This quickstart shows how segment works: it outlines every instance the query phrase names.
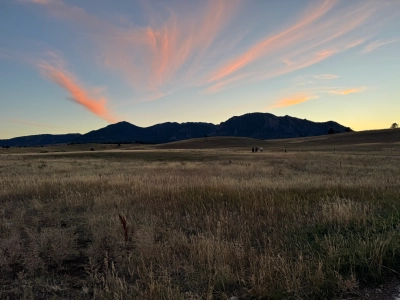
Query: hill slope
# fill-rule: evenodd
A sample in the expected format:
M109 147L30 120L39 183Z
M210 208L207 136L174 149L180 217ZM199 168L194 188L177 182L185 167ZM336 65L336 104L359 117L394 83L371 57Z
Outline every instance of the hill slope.
M194 139L175 142L151 146L154 148L161 149L219 149L223 148L240 149L250 149L255 146L264 147L264 150L284 149L293 150L321 150L334 149L338 150L343 149L349 150L353 149L362 150L379 150L382 148L391 148L400 149L400 129L386 129L382 130L373 130L358 132L349 132L337 134L329 134L321 136L282 139L260 140L248 138L234 137L211 137Z
M0 147L5 146L19 147L30 146L36 146L56 144L68 143L79 138L82 134L64 134L58 135L44 134L40 134L42 135L37 135L18 137L10 139L4 140L0 140Z

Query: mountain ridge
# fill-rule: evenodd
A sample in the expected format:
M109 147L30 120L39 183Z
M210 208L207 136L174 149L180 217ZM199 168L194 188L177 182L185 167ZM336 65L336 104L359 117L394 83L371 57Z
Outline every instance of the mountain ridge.
M256 112L254 113L249 113L239 116L234 116L218 124L203 122L185 122L183 123L171 122L160 123L146 127L137 126L126 121L122 121L117 123L108 125L102 128L82 134L48 135L50 134L19 137L6 140L0 140L0 146L38 146L51 144L72 143L150 143L159 144L201 137L226 136L246 137L258 139L277 139L298 137L317 136L327 134L330 129L334 132L345 132L348 128L334 121L320 122L315 122L286 115L282 117L267 113Z

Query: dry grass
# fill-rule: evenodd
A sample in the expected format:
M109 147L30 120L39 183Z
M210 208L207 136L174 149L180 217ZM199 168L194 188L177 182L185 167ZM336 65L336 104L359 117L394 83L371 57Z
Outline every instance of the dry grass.
M400 160L398 156L358 155L342 153L305 152L250 154L206 151L186 152L157 151L117 153L90 153L86 155L22 156L0 156L0 299L53 299L228 299L233 296L249 299L324 299L347 295L356 292L360 284L380 282L400 269L400 201Z

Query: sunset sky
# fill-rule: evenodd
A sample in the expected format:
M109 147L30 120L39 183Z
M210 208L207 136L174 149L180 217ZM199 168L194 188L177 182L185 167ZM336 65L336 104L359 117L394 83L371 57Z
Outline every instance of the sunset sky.
M333 120L357 130L388 128L394 122L400 123L400 0L394 0L132 0L0 0L0 139L43 133L84 133L120 121L126 121L144 127L164 122L209 122L217 124L233 116L253 112L267 112L280 116L288 115L319 122Z

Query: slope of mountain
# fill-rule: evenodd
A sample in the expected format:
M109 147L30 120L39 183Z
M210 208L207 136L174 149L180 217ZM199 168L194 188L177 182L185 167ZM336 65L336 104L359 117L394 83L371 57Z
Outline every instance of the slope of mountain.
M4 140L0 140L0 147L5 146L17 147L32 146L37 146L55 144L68 143L80 137L82 134L64 134L58 135L44 134L40 134L42 135L37 135L18 137L10 139Z
M275 139L313 136L317 136L327 134L329 129L331 128L339 132L345 131L345 127L335 122L331 121L319 123L288 116L280 117L267 113L253 113L231 118L217 126L216 132L212 135L221 136L232 136L249 137L259 139Z
M79 137L76 141L81 143L98 142L127 143L125 142L156 143L163 143L193 138L202 137L208 133L213 131L216 125L209 123L172 123L170 122L159 124L144 128L133 125L127 122L122 122L113 124L101 129L90 132Z
M235 116L217 125L209 123L198 123L194 122L182 123L173 123L169 122L155 125L148 127L139 127L127 122L121 122L107 126L98 130L94 130L83 135L44 135L23 137L6 140L0 140L0 145L20 146L25 145L31 146L72 142L83 143L165 143L194 138L218 136L225 136L246 137L258 139L275 139L314 136L327 134L329 129L333 129L336 132L344 132L347 128L333 121L319 123L288 116L280 117L267 113L250 113L240 116Z

